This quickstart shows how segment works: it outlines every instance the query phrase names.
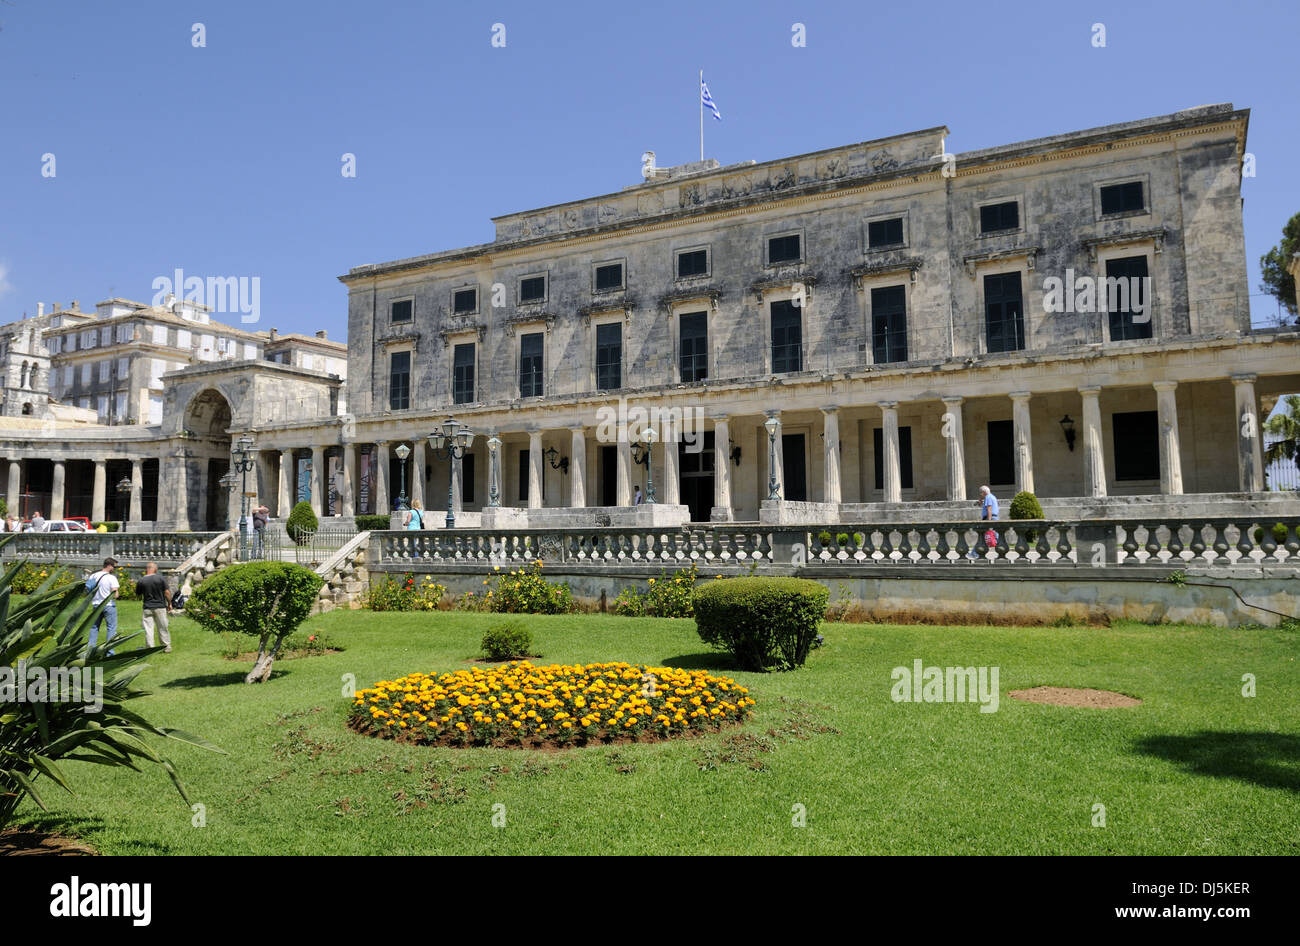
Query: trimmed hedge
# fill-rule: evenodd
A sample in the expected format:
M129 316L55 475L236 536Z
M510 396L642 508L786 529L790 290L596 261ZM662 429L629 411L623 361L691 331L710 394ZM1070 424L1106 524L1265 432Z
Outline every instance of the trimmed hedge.
M825 586L813 580L779 577L745 577L710 581L695 591L693 603L698 633L705 643L731 653L742 670L791 669L803 665L817 635L818 625L825 615L829 592Z
M289 537L297 544L301 545L306 543L309 538L319 527L319 522L309 501L300 501L292 509L286 521L286 531Z
M357 515L355 518L358 531L367 531L386 530L390 529L390 517L386 515Z

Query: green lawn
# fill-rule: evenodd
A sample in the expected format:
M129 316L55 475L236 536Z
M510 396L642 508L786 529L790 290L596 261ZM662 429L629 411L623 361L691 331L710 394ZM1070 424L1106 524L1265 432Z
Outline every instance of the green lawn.
M269 685L245 686L246 667L221 658L219 641L183 618L173 622L176 650L156 656L139 681L154 692L134 707L156 722L201 734L231 752L224 757L177 744L166 747L208 820L202 829L160 770L140 773L69 763L78 798L47 788L54 812L23 807L28 822L78 836L108 854L734 853L1300 854L1300 668L1294 631L1130 625L1096 629L823 625L826 643L800 672L767 675L735 673L758 701L754 720L721 734L649 744L556 751L430 749L359 736L344 728L343 675L354 674L358 687L413 671L462 668L495 616L463 613L375 614L362 611L320 615L303 626L346 648L342 653L280 662ZM526 619L547 662L629 661L728 669L698 641L692 621L561 615ZM920 657L928 665L999 666L1002 701L997 713L981 713L975 704L892 703L890 670ZM1141 707L1098 711L1025 704L1005 698L1006 691L1041 684L1107 688L1142 698ZM139 604L121 606L123 628L139 627ZM1243 699L1241 676L1255 674L1259 695ZM1091 827L1095 803L1106 805L1106 828ZM505 805L506 827L492 827L493 805ZM807 810L806 828L791 825L796 804Z

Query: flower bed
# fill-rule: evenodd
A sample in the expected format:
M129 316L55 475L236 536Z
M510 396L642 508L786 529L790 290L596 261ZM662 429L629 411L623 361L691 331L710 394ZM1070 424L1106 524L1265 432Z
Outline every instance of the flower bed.
M735 681L700 671L622 663L535 666L526 660L491 668L471 668L438 675L417 673L356 692L349 722L359 732L423 744L493 746L583 745L592 742L669 738L690 732L711 731L746 718L755 702Z

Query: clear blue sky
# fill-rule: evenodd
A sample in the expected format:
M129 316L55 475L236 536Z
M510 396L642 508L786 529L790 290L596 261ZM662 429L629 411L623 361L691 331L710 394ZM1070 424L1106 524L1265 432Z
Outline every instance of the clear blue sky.
M723 162L762 160L943 124L952 129L947 149L958 152L1224 101L1252 109L1248 148L1257 158L1257 177L1243 182L1250 292L1258 293L1258 259L1300 205L1299 3L1103 2L979 3L743 2L563 3L312 2L0 0L0 323L35 311L36 301L91 304L112 295L149 301L153 279L181 267L187 274L261 277L262 328L345 336L347 292L335 278L350 267L491 240L489 216L617 190L639 180L639 155L652 148L663 166L698 159L697 70L702 67L724 121L706 121L706 154ZM357 156L356 179L339 174L345 151ZM1107 48L1093 48L1091 26L1105 23ZM491 47L492 24L506 26L506 48ZM56 155L56 178L40 176L44 153ZM206 26L206 49L190 44L195 21ZM806 25L806 48L790 44L795 22ZM1256 298L1256 319L1275 307Z

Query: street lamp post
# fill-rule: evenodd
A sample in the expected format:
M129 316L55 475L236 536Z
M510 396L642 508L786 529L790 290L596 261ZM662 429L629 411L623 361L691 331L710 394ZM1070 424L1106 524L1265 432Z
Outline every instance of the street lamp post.
M131 481L129 477L124 476L116 485L115 489L119 496L119 505L125 505L126 509L122 513L122 519L123 523L129 520L129 498L132 488Z
M499 507L500 494L498 481L499 475L499 451L502 444L499 438L494 435L487 442L490 455L489 460L489 507Z
M436 428L428 437L428 442L436 458L448 460L449 466L449 474L446 528L454 528L455 523L453 499L454 464L462 459L474 439L474 434L471 428L456 421L453 417L449 417L440 428Z
M770 415L763 425L769 435L769 490L768 501L777 501L781 499L778 487L778 482L776 474L776 458L775 443L776 433L779 428L780 424L776 417Z
M635 463L645 465L647 472L647 484L645 498L646 504L653 504L657 502L653 485L652 458L652 448L658 437L657 431L652 427L647 427L643 433L645 443L632 444L633 459Z
M241 562L247 560L247 523L248 507L246 483L247 473L253 469L255 461L254 454L254 440L245 433L235 442L234 451L236 458L233 462L233 466L241 475L241 511L239 523L239 558Z
M401 486L398 501L398 510L403 511L409 509L405 491L406 468L405 463L411 452L411 448L406 444L402 443L395 448L395 452L400 462L400 480Z

